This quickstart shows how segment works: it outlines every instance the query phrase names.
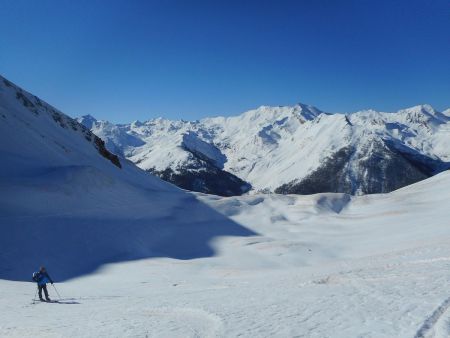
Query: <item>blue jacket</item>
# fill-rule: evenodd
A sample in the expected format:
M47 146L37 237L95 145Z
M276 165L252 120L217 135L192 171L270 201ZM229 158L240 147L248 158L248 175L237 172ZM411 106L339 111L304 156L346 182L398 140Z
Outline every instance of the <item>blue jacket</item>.
M49 282L53 284L53 281L47 272L37 272L34 277L33 280L38 283L37 284L41 286L44 285Z

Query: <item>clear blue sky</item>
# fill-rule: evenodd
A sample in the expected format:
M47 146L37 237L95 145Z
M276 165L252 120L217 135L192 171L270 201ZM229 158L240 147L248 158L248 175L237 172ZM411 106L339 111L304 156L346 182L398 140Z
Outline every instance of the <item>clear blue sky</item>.
M232 115L262 105L290 105L300 102L314 105L328 112L354 111L365 108L389 111L422 103L429 103L439 110L450 107L450 0L364 0L232 1L228 0L216 1L61 0L0 0L0 73L72 116L88 114L115 122L125 122L161 116L172 118L195 119L212 115Z

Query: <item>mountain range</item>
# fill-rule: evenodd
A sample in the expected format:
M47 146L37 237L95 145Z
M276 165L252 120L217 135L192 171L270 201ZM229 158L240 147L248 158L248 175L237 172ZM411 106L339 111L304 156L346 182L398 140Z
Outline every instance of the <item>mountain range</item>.
M391 193L356 196L339 193L327 193L310 195L252 194L228 197L184 191L139 168L123 155L128 151L149 150L149 141L136 132L92 119L89 128L0 76L0 289L1 337L35 337L41 335L63 337L135 336L170 337L335 337L337 332L340 337L449 337L448 267L450 254L450 235L448 203L450 196L450 170ZM242 173L252 174L257 171L251 192L257 191L255 186L277 186L283 167L290 155L293 164L301 152L293 146L303 140L304 162L332 170L319 176L332 182L333 166L348 165L345 146L356 147L350 162L357 168L362 167L356 159L375 168L384 168L386 175L405 170L426 175L445 166L447 113L438 113L425 106L387 116L369 112L352 115L328 115L307 107L298 106L293 108L264 108L236 118L210 120L196 123L161 121L135 123L131 129L146 131L162 143L152 145L152 154L160 154L160 164L171 163L177 154L182 166L184 157L198 160L199 172L213 170L222 173L224 187L233 175L228 167L232 160L243 165ZM31 273L45 264L56 284L49 291L53 302L43 303L32 300L36 287L31 281ZM117 147L108 137L104 141L91 131L97 124L110 126L119 140L126 140L128 148ZM248 173L238 152L246 150L248 161L262 157ZM319 157L330 144L335 146L330 153L328 160ZM193 178L201 182L204 176L189 168ZM368 185L356 177L355 186L362 188ZM374 117L391 120L372 124ZM404 139L395 135L396 128L401 129ZM380 142L381 150L369 147ZM361 139L368 148L354 143ZM228 147L217 143L229 141Z
M309 105L299 104L293 106L270 107L265 105L237 116L205 118L197 121L172 120L157 118L143 122L137 121L127 124L116 124L96 119L89 114L76 119L105 142L106 147L110 152L134 162L137 166L185 189L225 196L253 193L310 194L325 192L337 192L358 195L389 192L432 176L450 167L450 108L440 113L428 105L421 105L393 112L382 112L367 110L345 114L329 114Z

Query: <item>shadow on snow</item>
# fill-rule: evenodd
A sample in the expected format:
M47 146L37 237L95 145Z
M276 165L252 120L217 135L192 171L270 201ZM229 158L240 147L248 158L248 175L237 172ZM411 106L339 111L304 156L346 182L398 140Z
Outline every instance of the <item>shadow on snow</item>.
M64 213L60 214L30 214L14 212L0 217L0 279L23 281L30 281L32 273L41 265L46 265L53 279L59 282L91 273L104 264L148 258L165 257L183 260L214 256L216 251L210 246L213 239L220 236L251 236L256 234L206 205L187 192L156 192L155 196L149 193L148 203L137 207L123 206L127 211L116 212L118 208L102 209L85 212L65 204L66 210L74 210L71 214ZM56 196L52 196L51 200L42 203L52 203ZM28 210L26 204L22 210ZM105 202L98 201L100 206Z

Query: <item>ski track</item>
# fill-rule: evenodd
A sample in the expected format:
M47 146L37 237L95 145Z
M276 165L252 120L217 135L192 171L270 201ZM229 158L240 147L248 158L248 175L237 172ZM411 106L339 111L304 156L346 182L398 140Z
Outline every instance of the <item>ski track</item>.
M434 312L425 320L423 324L417 332L414 338L440 337L450 337L450 331L447 323L441 323L446 321L447 321L450 316L450 297L448 297L440 306L436 308ZM445 330L445 332L436 332L436 329L440 328ZM440 323L443 324L445 325L439 325ZM447 328L444 327L447 326Z

